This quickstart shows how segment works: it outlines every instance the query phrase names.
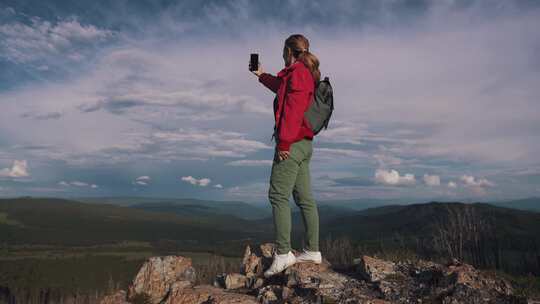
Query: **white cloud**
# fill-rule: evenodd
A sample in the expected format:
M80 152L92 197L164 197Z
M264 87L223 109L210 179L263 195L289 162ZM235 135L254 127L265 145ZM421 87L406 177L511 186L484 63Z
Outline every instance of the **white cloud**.
M506 1L507 6L472 5L460 10L454 7L455 1L431 1L425 15L406 27L376 31L353 31L341 34L342 39L338 45L316 36L320 47L317 53L326 67L325 73L331 75L341 88L339 101L347 103L345 111L336 111L335 116L341 120L361 120L378 133L387 134L404 126L416 126L425 136L408 136L402 133L395 138L409 138L410 142L399 147L400 153L396 157L434 158L459 161L465 160L498 165L502 162L510 164L537 162L537 157L540 153L540 141L534 139L537 133L540 90L535 83L539 83L538 63L537 48L540 38L535 29L540 27L540 11L537 7L527 12L513 7L516 2ZM358 56L364 60L350 62L351 56ZM495 130L489 126L496 120L499 127ZM351 131L351 138L359 138ZM490 1L472 1L476 3L485 3Z
M370 135L370 134L367 130L367 124L354 123L347 121L342 121L338 120L333 116L329 124L328 130L323 129L317 136L317 140L322 142L335 143L362 144L361 139Z
M134 184L143 186L147 186L151 180L152 179L148 176L141 176L137 178L136 179L133 183Z
M203 187L207 186L211 183L211 179L207 178L204 178L198 179L191 176L185 176L180 178L182 179L182 180L189 183L193 185L201 186Z
M213 93L206 90L176 91L165 92L159 91L153 92L153 88L147 87L142 92L136 93L130 92L127 94L115 94L107 99L92 103L79 105L79 109L83 112L92 112L102 108L112 113L118 114L122 114L126 112L132 112L137 116L139 108L146 108L150 111L153 109L162 108L171 113L176 112L178 116L187 119L194 119L189 115L198 114L198 119L211 120L225 118L227 113L250 113L267 114L271 110L251 96L236 96L226 93ZM202 114L204 109L204 116L199 115Z
M53 57L70 58L75 61L81 61L84 57L78 50L82 49L83 45L92 44L107 40L113 36L113 32L108 30L100 29L92 25L83 25L75 18L61 20L54 22L43 20L38 17L30 17L30 25L17 21L0 25L0 56L12 61L20 63L25 63L42 60Z
M424 174L423 179L425 184L429 186L440 186L440 178L438 175L434 175Z
M273 161L271 160L238 160L234 161L228 162L224 165L235 166L268 166L272 165Z
M449 181L447 185L449 188L457 188L457 184L453 181Z
M360 150L351 149L337 148L321 148L317 147L314 148L313 157L316 158L326 159L341 160L345 157L352 158L367 158L371 156L364 151Z
M388 171L383 169L377 169L375 173L375 181L382 184L395 186L398 185L412 185L416 183L415 176L412 174L407 174L400 176L399 172L393 169Z
M213 186L216 188L220 188L220 189L224 187L220 184L217 184Z
M467 188L474 194L480 196L485 196L487 193L487 187L494 187L495 185L494 183L490 181L485 178L476 178L473 176L467 175L463 175L460 179Z
M247 139L245 133L216 130L212 129L182 128L177 131L160 131L147 134L143 132L133 132L127 131L121 134L102 133L89 135L86 142L79 142L74 133L66 137L73 136L74 140L64 144L73 145L70 149L60 149L58 145L46 145L43 149L35 150L24 149L24 146L17 146L23 153L30 153L35 157L46 158L64 162L74 167L92 167L105 164L119 164L132 162L149 161L169 162L178 160L205 161L211 158L242 158L247 157L249 153L272 149L269 145L256 140ZM118 141L108 143L112 140L119 136ZM70 133L71 129L65 132ZM35 130L39 133L43 131ZM64 140L60 138L56 140Z
M201 186L206 186L210 183L210 179L206 178L202 178L204 179L200 179L198 183Z
M204 157L235 157L233 158L245 157L249 153L264 149L271 149L271 147L261 142L253 140L246 139L244 134L235 132L216 130L208 130L186 129L182 128L174 132L155 132L152 137L164 144L173 145L176 149L176 154L180 151L193 156Z
M0 169L0 177L9 177L14 178L27 177L30 175L28 171L28 165L26 160L14 160L13 164L11 168L8 168Z
M466 186L481 187L493 187L494 183L484 178L475 178L474 176L466 175L462 175L460 179Z
M64 181L60 181L59 183L58 181L58 185L66 187L72 186L84 188L84 187L88 187L93 189L97 189L99 186L95 184L79 181L74 181L68 182Z

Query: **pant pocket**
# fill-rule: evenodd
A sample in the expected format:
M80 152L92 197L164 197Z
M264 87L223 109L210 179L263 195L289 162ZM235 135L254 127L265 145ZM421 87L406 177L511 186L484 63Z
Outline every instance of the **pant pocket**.
M290 158L296 162L298 164L300 164L304 158L304 150L302 146L302 143L298 141L293 143L290 148L290 153L289 158Z

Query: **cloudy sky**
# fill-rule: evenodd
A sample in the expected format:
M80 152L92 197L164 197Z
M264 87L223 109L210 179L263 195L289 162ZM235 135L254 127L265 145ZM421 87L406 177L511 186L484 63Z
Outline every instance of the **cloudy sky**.
M540 5L538 1L487 0L470 1L400 1L396 0L332 1L103 1L1 0L0 9L0 196L103 196L138 195L254 201L266 201L274 142L270 141L273 128L272 95L247 69L250 52L258 52L264 70L276 74L283 66L281 55L284 40L291 34L302 33L310 40L310 51L320 58L322 76L329 76L334 88L336 109L328 130L315 137L311 173L314 194L317 199L394 198L464 200L487 200L540 196Z

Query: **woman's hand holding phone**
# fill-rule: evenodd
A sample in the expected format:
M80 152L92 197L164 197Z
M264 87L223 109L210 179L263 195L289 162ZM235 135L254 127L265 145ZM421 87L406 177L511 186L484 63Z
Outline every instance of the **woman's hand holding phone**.
M258 77L263 73L264 73L261 63L259 61L258 68L257 70L251 70L251 62L250 60L248 67L249 70Z

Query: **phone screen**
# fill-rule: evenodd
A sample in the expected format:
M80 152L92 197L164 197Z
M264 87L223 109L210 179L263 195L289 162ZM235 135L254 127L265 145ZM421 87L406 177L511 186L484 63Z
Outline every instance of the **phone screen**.
M250 69L251 71L255 71L258 70L258 66L259 62L258 55L257 53L252 53L250 56Z

